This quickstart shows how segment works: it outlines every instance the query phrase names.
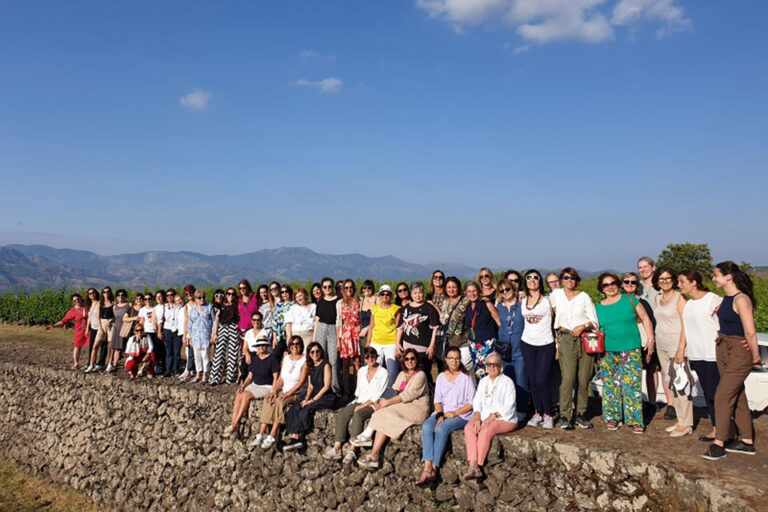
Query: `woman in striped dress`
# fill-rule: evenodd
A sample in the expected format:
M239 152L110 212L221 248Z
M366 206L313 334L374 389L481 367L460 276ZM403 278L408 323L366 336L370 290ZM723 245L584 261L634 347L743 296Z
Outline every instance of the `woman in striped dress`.
M214 346L214 357L209 382L212 387L222 382L222 376L227 384L233 384L237 379L237 362L240 345L240 339L238 325L239 316L238 311L237 291L233 288L228 288L225 294L225 298L220 309L216 310L216 320L214 326L215 338L213 342Z

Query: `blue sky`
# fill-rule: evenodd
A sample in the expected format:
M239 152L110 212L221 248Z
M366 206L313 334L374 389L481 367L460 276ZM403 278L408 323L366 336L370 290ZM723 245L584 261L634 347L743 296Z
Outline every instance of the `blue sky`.
M350 2L3 2L0 7L0 243L40 243L112 253L162 249L231 254L283 246L305 246L324 253L393 254L413 262L450 261L495 267L631 267L639 255L657 255L669 242L708 242L715 258L768 264L765 194L768 189L768 37L764 28L768 4L757 0L742 2L657 0L437 0Z

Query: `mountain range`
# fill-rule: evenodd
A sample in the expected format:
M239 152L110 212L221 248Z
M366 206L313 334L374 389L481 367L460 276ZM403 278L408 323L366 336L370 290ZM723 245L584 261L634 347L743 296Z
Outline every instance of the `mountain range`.
M407 262L393 256L369 257L359 254L330 255L318 253L303 247L284 247L276 249L266 249L238 255L208 255L192 252L153 251L107 256L88 251L55 248L43 245L26 245L11 244L0 247L0 291L51 288L119 285L134 288L162 286L176 286L192 283L196 285L228 286L246 277L254 284L269 281L298 281L317 280L326 275L336 279L349 277L383 280L428 278L434 269L439 268L449 275L456 275L463 278L476 275L476 268L460 264L442 263L416 264Z

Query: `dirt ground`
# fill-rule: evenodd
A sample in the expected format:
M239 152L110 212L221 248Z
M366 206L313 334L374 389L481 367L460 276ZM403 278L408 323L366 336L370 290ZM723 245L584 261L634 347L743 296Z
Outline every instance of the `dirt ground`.
M6 463L0 463L0 511L9 512L26 512L39 511L62 512L95 512L101 509L81 495L73 491L54 486L39 479L30 476L22 469L12 464Z
M664 429L674 423L662 419L663 414L646 415L647 432L643 435L635 435L625 427L616 432L607 431L599 414L599 399L593 399L590 410L595 428L588 430L563 431L556 429L548 431L537 428L523 428L513 435L522 435L534 438L553 438L571 443L575 442L597 447L613 448L643 455L650 461L667 460L675 463L687 471L752 486L758 489L765 489L768 478L768 461L761 445L762 434L768 432L768 416L764 413L753 413L755 423L757 454L753 456L730 454L724 459L712 462L701 457L707 447L707 443L699 442L698 437L711 431L711 425L704 408L695 408L696 429L692 435L681 438L670 438ZM39 328L0 325L0 361L10 361L34 365L43 365L69 371L71 364L72 340L71 331L54 330L49 332ZM203 387L203 384L183 384L174 378L154 378L155 385L175 385ZM93 379L127 378L123 369L114 374L92 374ZM212 390L225 394L234 394L235 385L219 385ZM81 357L81 364L86 364L87 346Z

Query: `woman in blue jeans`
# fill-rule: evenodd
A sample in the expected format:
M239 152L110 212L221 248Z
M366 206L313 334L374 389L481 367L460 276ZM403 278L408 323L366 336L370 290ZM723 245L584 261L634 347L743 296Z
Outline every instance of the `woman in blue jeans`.
M508 279L503 279L497 283L497 300L496 307L498 311L500 323L498 333L496 349L502 357L504 374L511 378L515 382L518 404L517 411L519 416L524 417L526 413L530 395L527 375L521 349L521 339L525 323L522 315L518 284Z
M416 484L424 485L435 478L447 443L452 432L464 428L471 417L475 388L473 380L461 363L461 353L459 348L451 347L447 351L445 358L445 371L438 375L436 382L434 401L435 412L422 424L423 457L424 468Z

